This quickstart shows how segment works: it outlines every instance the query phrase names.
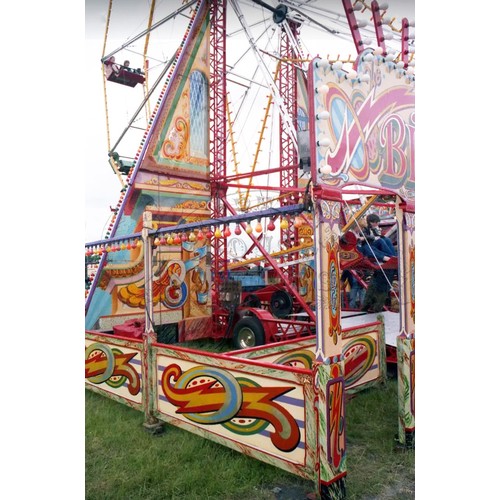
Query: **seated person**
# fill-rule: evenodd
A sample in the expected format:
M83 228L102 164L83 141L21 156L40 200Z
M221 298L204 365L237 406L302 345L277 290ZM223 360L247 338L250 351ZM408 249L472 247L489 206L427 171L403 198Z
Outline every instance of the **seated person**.
M141 70L140 68L134 69L133 70L130 66L130 62L129 60L125 60L123 66L123 68L127 71L138 74L144 74Z
M107 60L105 61L106 69L105 74L106 72L106 77L109 77L112 72L115 76L118 76L120 71L120 65L115 62L115 58L116 57L112 56Z
M393 257L398 255L392 243L389 238L382 236L379 226L380 220L379 216L373 213L366 216L366 225L362 228L361 243L358 247L364 255L370 258L376 257L377 260L385 262L389 260Z

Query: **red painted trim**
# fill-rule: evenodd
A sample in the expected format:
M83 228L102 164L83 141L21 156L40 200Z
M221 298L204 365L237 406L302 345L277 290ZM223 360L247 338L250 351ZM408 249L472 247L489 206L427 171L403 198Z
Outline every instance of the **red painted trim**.
M345 471L340 474L336 476L332 480L328 481L319 480L321 481L319 482L323 485L329 486L343 477L347 475L347 471Z
M346 15L349 25L355 46L358 54L362 52L364 48L355 16L351 1L349 0L342 0L343 5L346 13Z
M248 184L249 185L235 183L235 184L231 183L227 183L221 182L220 185L224 187L234 187L244 189L244 188L259 189L264 190L285 192L296 193L294 192L300 193L304 193L304 188L292 187L278 187L266 185L262 185ZM259 171L259 177L261 174Z
M373 0L371 3L371 7L377 40L377 44L383 49L383 55L387 54L385 43L385 38L383 33L382 24L380 13L380 9L377 1Z
M342 202L342 192L340 189L336 188L323 184L319 185L313 186L313 191L314 197L317 201L319 199L340 202Z
M317 149L316 142L315 117L313 112L314 108L314 98L315 94L314 85L314 63L321 58L317 57L310 62L308 69L307 80L308 105L309 109L309 123L310 145L311 176L314 186L317 182L317 170L318 168L316 160L316 154L317 156L316 147Z
M142 350L142 345L143 343L142 339L136 339L128 337L111 334L106 334L106 333L89 330L85 330L86 335L88 333L93 335L105 337L103 338L112 340L115 339L125 341L128 343L135 343L139 344L139 345Z
M153 341L152 346L158 349L169 349L180 353L184 353L218 359L226 361L231 361L240 364L246 364L269 369L275 369L279 365L279 369L287 372L307 375L311 375L312 371L307 369L290 367L288 366L269 363L231 356L227 354L216 354L204 351L170 345L167 348L164 344L154 343ZM284 380L277 377L264 374L255 374L257 375L278 380ZM244 371L240 368L232 368L224 367L233 371ZM168 355L157 350L156 354L168 356ZM209 365L206 362L196 361L197 363ZM180 355L178 359L184 359ZM299 385L304 385L297 382L295 382ZM192 362L192 360L186 360Z
M299 341L301 342L316 338L315 334L309 336L303 337L299 339L293 339L281 341L278 343L274 343L273 346L279 345L280 346L290 344L294 344ZM228 355L245 353L257 351L261 350L265 347L267 348L272 346L256 346L257 347L252 347L235 351L232 351L226 354ZM281 351L276 351L275 353L271 353L263 354L263 356L268 356L276 354L280 354ZM297 349L302 349L304 346L298 346ZM290 351L285 351L288 352Z
M408 42L409 38L409 23L407 18L403 18L402 20L401 43L402 43L401 48L401 59L404 63L405 70L408 66L409 52Z

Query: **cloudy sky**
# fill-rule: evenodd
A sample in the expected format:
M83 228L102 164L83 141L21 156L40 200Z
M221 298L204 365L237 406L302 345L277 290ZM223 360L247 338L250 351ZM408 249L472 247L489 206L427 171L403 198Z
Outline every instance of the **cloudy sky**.
M108 2L104 0L87 0L85 4L85 65L86 69L85 120L89 125L85 131L85 241L93 241L103 238L112 214L109 206L115 207L120 195L121 184L108 163L107 128L109 126L111 147L122 133L143 97L141 87L131 88L111 83L107 84L108 115L106 124L104 96L100 60L104 51L105 55L120 47L147 27L149 12L149 2L142 0L123 0L113 2L106 40L105 35ZM329 24L344 33L343 37L334 37L317 28L303 25L301 31L303 46L310 54L334 57L339 54L343 58L356 54L348 26ZM180 16L152 32L148 52L152 66L161 69L160 61L165 61L179 44L179 34L184 32L185 19ZM397 0L390 2L388 12L397 19L394 26L400 26L401 17L415 20L414 1ZM143 38L116 54L117 63L130 58L132 67L142 66L142 53L144 42ZM255 8L249 0L242 0L241 8L251 24L264 18L269 19L272 14L261 7ZM142 134L132 131L127 133L118 150L120 154L134 156L140 142ZM158 2L154 21L161 19L181 6L181 2ZM242 33L231 38L231 46L228 50L228 63L239 58L239 51L231 59L229 52L238 43L242 44L240 51L245 52L248 45ZM317 0L314 4L343 14L341 1ZM229 6L228 33L235 32L241 27ZM254 58L247 64L247 77L251 77L256 67L254 56L250 54L244 57ZM250 26L255 39L264 31L265 24ZM239 145L245 140L252 144L256 142L253 135L251 139L240 138ZM245 70L241 64L235 71L242 75ZM310 15L322 23L321 15ZM263 79L258 72L254 79ZM366 14L358 14L359 18L366 18ZM235 98L233 89L230 97ZM255 121L260 122L260 115Z

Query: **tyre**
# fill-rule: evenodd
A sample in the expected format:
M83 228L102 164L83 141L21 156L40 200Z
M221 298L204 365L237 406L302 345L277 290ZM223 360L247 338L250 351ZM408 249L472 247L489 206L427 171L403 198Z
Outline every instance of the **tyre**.
M272 314L277 318L284 318L290 315L293 309L293 301L290 295L286 291L282 290L278 290L272 294L270 302L270 309Z
M246 296L242 303L242 306L258 308L262 308L262 304L258 296L254 294L249 294L251 295Z
M265 338L264 329L259 319L252 316L247 316L239 320L236 324L233 331L233 344L236 348L241 349L262 345L265 343Z

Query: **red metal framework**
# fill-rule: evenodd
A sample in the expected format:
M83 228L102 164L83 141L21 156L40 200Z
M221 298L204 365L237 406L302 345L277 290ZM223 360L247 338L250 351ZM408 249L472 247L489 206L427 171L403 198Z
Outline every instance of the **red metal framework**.
M404 69L408 68L409 56L409 42L408 44L409 36L409 22L407 18L402 18L401 41L402 44L401 49L401 59L404 63Z
M359 31L359 27L354 13L354 9L351 0L342 0L348 22L356 49L358 54L362 52L365 49L364 44Z
M210 174L212 219L217 219L225 216L227 212L224 202L226 196L227 188L224 184L226 177L226 139L227 135L226 102L226 80L225 76L226 64L226 16L227 0L210 0L210 18L211 22L210 43L210 68L211 72L210 79L210 160L211 170ZM227 275L227 247L225 243L226 238L212 238L212 247L213 287L215 291L219 291L221 282ZM214 293L214 315L218 309L218 293ZM217 317L213 325L218 325Z
M385 39L382 27L382 21L380 13L380 8L377 0L372 0L371 6L377 41L378 46L382 48L383 52L383 56L387 54L387 50L385 44Z
M278 88L285 108L292 121L295 130L297 130L297 82L296 67L292 60L296 58L291 40L283 26L280 35L280 54L281 60L278 78ZM291 135L292 131L285 128L282 117L280 123L280 165L282 169L280 173L280 188L286 188L281 191L281 206L297 203L285 189L298 187L298 170L299 162L298 153ZM287 249L297 244L297 230L292 223L286 228L281 228L281 242ZM298 282L297 266L290 265L282 269L289 283L296 286ZM283 21L288 24L292 35L297 38L299 26L296 22ZM286 259L292 259L291 254Z

